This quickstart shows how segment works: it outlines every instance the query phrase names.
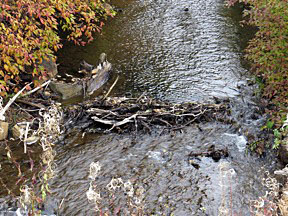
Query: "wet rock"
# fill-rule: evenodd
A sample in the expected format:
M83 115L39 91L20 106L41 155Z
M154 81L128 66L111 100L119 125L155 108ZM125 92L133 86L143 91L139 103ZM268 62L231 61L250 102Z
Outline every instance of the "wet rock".
M279 152L279 156L282 163L286 165L287 163L288 165L288 137L285 137L282 142L280 146Z
M7 138L8 134L8 129L9 123L7 122L0 121L0 141L5 140Z
M80 83L66 83L54 81L52 81L49 86L50 86L51 90L56 93L61 95L62 99L65 100L75 97L83 95L83 85Z
M82 63L82 67L86 70L86 74L90 74L93 76L87 81L86 85L87 87L86 91L88 95L91 95L108 81L110 74L111 68L112 70L112 65L111 63L107 61L107 56L105 53L101 53L100 57L99 58L99 65L96 67L87 63L84 60Z
M48 56L47 55L47 59L43 58L41 64L40 61L37 61L37 65L43 67L46 71L47 75L48 76L43 78L47 79L50 79L55 77L58 73L57 65L56 62L53 61L52 57ZM19 76L20 77L22 81L27 82L31 82L31 80L36 80L39 78L32 76L32 73L28 73L24 72L25 73L20 73ZM43 82L43 80L39 80L37 81ZM28 70L29 71L31 68Z
M95 67L93 67L95 66L88 63L84 60L80 62L80 72L79 70L80 74L82 72L86 74L90 73Z

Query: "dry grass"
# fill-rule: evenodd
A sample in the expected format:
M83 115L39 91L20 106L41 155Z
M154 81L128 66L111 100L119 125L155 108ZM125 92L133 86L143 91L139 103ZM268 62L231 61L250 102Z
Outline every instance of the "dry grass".
M285 216L288 215L288 180L288 167L287 165L284 169L277 171L275 171L275 174L285 176L286 178L286 183L282 189L282 193L280 198L278 202L278 205L281 215Z
M279 195L280 187L280 185L277 180L270 175L269 172L266 172L266 177L262 179L262 183L267 189L265 195L260 197L256 200L251 200L250 203L250 210L253 215L258 216L278 216L278 208L277 203Z
M278 203L279 208L281 213L281 215L285 216L288 215L288 183L286 183L283 189L283 192L281 197Z
M41 213L37 208L38 205L44 203L48 194L50 193L49 186L49 180L55 176L54 169L55 171L55 162L54 164L55 153L53 149L54 144L53 144L61 133L62 113L57 105L53 105L45 110L40 110L39 112L40 118L38 119L39 123L39 128L35 131L28 127L26 131L32 131L31 133L35 136L40 137L40 144L42 148L42 153L40 156L42 169L38 174L38 178L40 185L36 188L31 182L27 182L27 184L21 186L20 190L21 194L18 199L21 205L21 209L19 212L20 215L29 213L29 215L37 215ZM34 181L31 179L32 183ZM29 124L26 126L29 127Z
M98 215L125 215L138 216L143 215L144 207L144 195L145 189L141 186L137 186L132 184L129 180L125 182L120 178L112 178L110 182L106 186L105 188L98 188L96 180L97 176L99 175L101 170L101 166L99 162L92 162L90 165L90 170L89 174L90 182L89 189L86 193L87 199L94 205L94 209ZM107 192L109 193L100 193L102 194L108 194L108 196L102 197L99 192ZM126 203L126 206L121 206L120 208L119 202ZM120 202L118 198L117 204L116 201L117 197L123 200ZM105 206L105 202L109 204L109 206Z
M282 188L281 184L267 172L266 173L266 178L264 178L262 182L264 186L266 186L268 190L266 192L264 196L260 197L256 200L251 201L251 213L256 216L287 216L288 214L288 181L287 183L288 177L288 167L287 165L284 169L275 171L274 174L284 176L286 183Z

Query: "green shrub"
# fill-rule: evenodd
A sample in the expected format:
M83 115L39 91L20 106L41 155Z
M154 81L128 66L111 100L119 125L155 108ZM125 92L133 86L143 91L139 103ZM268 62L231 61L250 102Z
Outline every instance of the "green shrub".
M248 9L244 11L244 15L248 18L247 24L256 26L258 30L254 38L250 41L246 51L247 52L246 57L252 64L252 69L256 74L259 77L264 81L265 86L262 93L264 97L268 100L270 106L268 112L274 115L274 119L279 123L281 122L281 113L287 113L288 99L288 0L227 0L228 5L232 5L238 2L248 5Z

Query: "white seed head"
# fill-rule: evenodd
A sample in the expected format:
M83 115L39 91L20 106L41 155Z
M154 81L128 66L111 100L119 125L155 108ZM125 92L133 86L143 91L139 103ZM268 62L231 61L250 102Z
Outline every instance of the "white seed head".
M31 188L30 188L26 185L25 185L19 190L21 191L20 202L22 205L23 206L28 206L31 202L32 198L31 197Z
M98 203L100 202L101 198L100 193L97 193L95 189L91 183L89 189L86 193L87 198L89 202L93 202L95 206L95 210L98 211L99 211Z
M132 184L128 179L128 181L124 183L124 190L127 194L129 197L133 197L134 193L134 189Z
M90 165L90 167L89 178L93 180L94 181L98 175L99 171L101 170L101 166L99 162L92 162Z
M113 178L107 186L106 186L109 191L115 190L119 188L122 188L120 187L124 184L121 178L117 178L115 179Z

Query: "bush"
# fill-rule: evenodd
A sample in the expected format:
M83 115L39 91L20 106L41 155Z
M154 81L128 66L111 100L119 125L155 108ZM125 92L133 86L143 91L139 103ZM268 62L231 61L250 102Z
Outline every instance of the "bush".
M21 78L21 74L26 73L30 73L35 79L34 84L48 76L43 67L40 66L43 59L47 59L51 58L55 61L56 57L53 53L62 47L61 41L59 35L60 31L64 31L67 39L79 45L84 45L94 39L93 38L92 32L99 32L104 23L103 20L109 16L113 16L113 13L107 5L104 0L2 0L0 3L0 30L1 34L0 47L1 54L0 63L0 96L6 96L8 92L16 92L20 89L18 84L22 82Z
M276 110L278 114L281 110L287 113L288 97L288 39L288 0L228 0L228 5L232 5L237 2L245 3L249 9L243 12L248 18L248 24L256 26L258 30L254 38L250 41L246 50L247 52L246 58L252 62L252 70L255 71L256 75L261 78L265 85L263 92L263 96L268 99L270 111L272 113Z

